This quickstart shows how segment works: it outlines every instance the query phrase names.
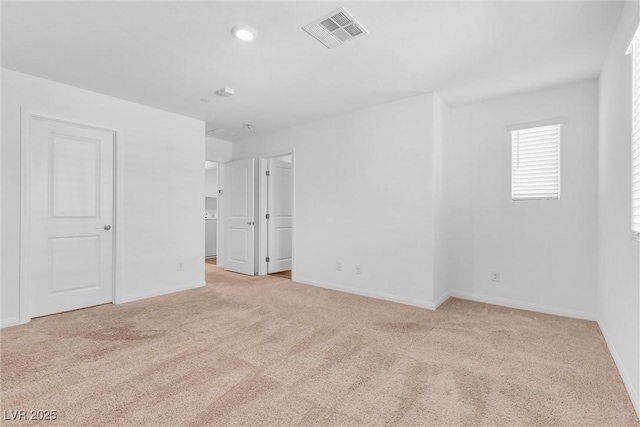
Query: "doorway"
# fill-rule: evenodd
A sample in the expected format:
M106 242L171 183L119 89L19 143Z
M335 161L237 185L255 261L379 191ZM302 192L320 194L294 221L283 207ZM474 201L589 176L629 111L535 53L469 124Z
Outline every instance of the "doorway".
M116 131L81 124L29 112L23 112L22 167L22 198L20 316L21 323L27 322L31 318L114 302L114 266L115 168Z
M218 265L219 247L219 184L220 168L217 162L206 160L205 163L205 228L205 263L214 265Z
M260 248L264 253L264 257L259 257L265 262L261 264L264 274L290 279L292 278L293 262L294 202L294 176L293 153L289 153L261 159L261 167L265 170L260 175L261 181L260 185L261 193L265 197L261 197L261 219L263 219L262 230L260 234Z

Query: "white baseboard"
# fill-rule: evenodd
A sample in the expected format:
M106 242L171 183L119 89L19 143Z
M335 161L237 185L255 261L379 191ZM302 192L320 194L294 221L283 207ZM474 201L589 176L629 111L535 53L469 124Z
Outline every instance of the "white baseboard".
M374 298L417 307L433 310L437 307L436 303L410 298L397 296L380 292L367 290L339 285L329 283L320 281L293 276L291 281L307 285L315 286L338 291L352 294Z
M20 321L18 317L14 318L13 318L2 320L0 324L0 328L4 328L19 325L20 323Z
M617 367L627 391L637 414L640 416L640 397L637 390L634 389L631 379L625 368L619 355L615 347L607 329L601 319L598 317L597 321L610 353Z
M434 309L436 309L440 306L451 297L451 294L449 290L447 290L438 298L436 300L434 304Z
M512 308L549 314L585 320L596 321L597 319L595 314L581 311L528 303L504 298L487 296L477 294L451 290L449 295L452 297L479 302Z
M118 304L130 302L164 295L187 290L194 289L206 286L206 282L202 281L204 282L199 282L176 286L174 287L160 289L136 294L128 295L124 296L115 303Z

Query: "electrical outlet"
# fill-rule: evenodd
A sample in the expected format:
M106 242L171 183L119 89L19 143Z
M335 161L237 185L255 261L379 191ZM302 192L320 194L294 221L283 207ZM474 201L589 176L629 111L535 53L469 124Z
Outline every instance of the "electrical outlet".
M182 262L178 262L177 267L178 271L184 271L184 263Z
M361 267L360 265L356 265L355 268L355 273L357 274L361 274Z
M491 280L494 282L500 282L500 272L498 271L492 271L491 276Z
M342 271L342 262L337 261L336 264L336 270L338 271Z

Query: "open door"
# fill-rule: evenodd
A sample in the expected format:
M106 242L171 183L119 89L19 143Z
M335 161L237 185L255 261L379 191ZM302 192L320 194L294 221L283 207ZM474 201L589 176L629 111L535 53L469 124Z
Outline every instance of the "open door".
M268 194L268 254L269 260L267 266L268 274L292 270L293 219L293 174L292 163L284 161L280 158L269 159Z
M225 186L226 200L226 238L225 262L224 266L226 270L249 275L255 275L254 260L255 256L254 249L255 242L254 238L255 224L254 204L255 198L254 165L254 159L245 159L226 164L226 182Z

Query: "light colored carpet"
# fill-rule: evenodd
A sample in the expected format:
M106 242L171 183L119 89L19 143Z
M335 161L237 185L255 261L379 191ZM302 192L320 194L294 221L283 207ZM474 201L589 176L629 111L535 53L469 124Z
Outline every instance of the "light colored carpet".
M214 265L206 264L208 287L121 305L107 305L33 320L30 324L2 330L2 409L57 410L58 421L39 425L195 426L212 425L513 425L638 426L638 420L596 323L533 313L455 299L451 299L435 312L303 285L275 277L253 278L223 272Z
M292 271L290 270L286 270L288 271L284 271L275 273L271 273L270 276L274 276L276 277L288 279L292 279Z

